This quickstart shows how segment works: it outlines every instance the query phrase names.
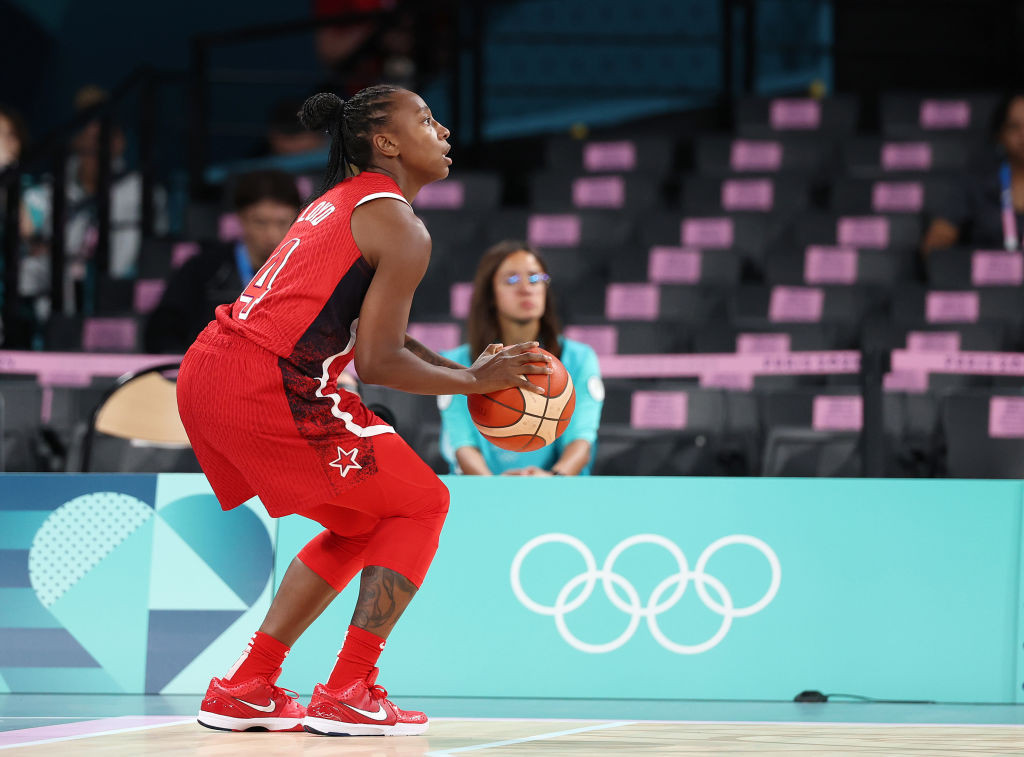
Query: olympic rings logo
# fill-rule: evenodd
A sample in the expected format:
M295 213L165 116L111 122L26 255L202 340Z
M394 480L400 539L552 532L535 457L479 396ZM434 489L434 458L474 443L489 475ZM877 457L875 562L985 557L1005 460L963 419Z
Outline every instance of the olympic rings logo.
M781 582L781 567L777 555L766 543L750 535L731 535L716 540L702 552L692 570L680 548L670 540L657 534L640 534L627 538L613 548L599 570L592 552L581 540L568 534L548 533L531 539L516 553L511 566L511 583L514 594L525 607L536 613L554 617L557 630L566 642L580 651L596 654L606 653L618 649L632 638L642 620L646 620L650 633L663 648L677 654L700 654L713 648L725 638L735 618L751 616L766 607L776 596ZM737 544L749 545L762 553L768 562L771 570L770 586L760 599L747 607L737 608L724 584L705 570L708 562L721 548ZM585 570L568 581L560 590L553 606L540 604L527 595L522 586L520 575L524 560L536 547L549 543L561 543L576 549L584 560ZM683 596L692 578L698 597L707 607L723 619L715 635L701 643L692 645L680 644L667 637L658 624L658 616L675 606ZM616 639L603 643L590 643L577 638L568 627L566 616L581 607L592 595L599 579L610 603L630 617L627 627ZM679 571L661 580L643 605L635 587L625 578L614 571L616 561L627 550L639 544L654 544L667 550L676 562ZM583 589L570 601L570 596L581 585ZM717 600L709 594L708 587L717 595ZM625 601L616 588L626 596Z

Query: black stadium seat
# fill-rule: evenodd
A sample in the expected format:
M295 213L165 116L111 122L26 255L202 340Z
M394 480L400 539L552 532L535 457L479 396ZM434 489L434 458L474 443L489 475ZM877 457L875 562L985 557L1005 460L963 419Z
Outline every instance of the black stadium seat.
M744 97L736 104L736 132L745 136L760 136L784 134L818 134L839 137L849 135L856 129L859 115L859 106L856 97L849 95L835 95L825 99L778 97Z
M950 394L943 399L941 411L942 426L947 452L947 475L956 478L1024 478L1024 428L1020 427L1021 411L1024 398L1019 392L964 391Z
M882 95L880 105L882 133L888 137L917 138L921 137L962 136L977 138L984 134L989 127L999 96L992 94L980 94L958 95L947 93L936 94L891 93Z
M804 176L813 176L821 172L831 158L833 150L832 141L809 135L792 136L776 135L766 138L752 139L721 135L699 137L694 144L694 160L698 174L716 177L750 175L797 174Z

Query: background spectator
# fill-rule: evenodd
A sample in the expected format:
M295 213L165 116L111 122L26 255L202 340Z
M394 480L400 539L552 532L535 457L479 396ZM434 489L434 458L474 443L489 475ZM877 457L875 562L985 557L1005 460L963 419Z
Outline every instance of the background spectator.
M27 143L27 129L24 121L17 111L0 103L0 172L12 164L17 163Z
M939 209L926 231L920 248L925 255L934 250L959 245L1001 250L1005 245L1006 230L1003 225L1001 196L1003 187L1002 173L1008 171L1015 222L1016 249L1020 247L1020 234L1024 229L1024 93L1012 93L1002 101L994 114L992 133L997 146L995 156L986 152L981 162L958 183L945 205Z
M67 163L67 197L68 217L65 229L65 252L68 261L66 303L81 303L81 284L85 278L86 266L93 253L97 229L96 201L99 179L100 123L96 119L85 126L72 141L72 154ZM110 275L117 279L133 275L141 241L141 214L142 178L138 171L129 170L125 158L126 136L116 125L112 130L110 149L112 174L111 201L111 218ZM52 224L51 213L52 190L49 181L31 188L26 194L25 201L31 223L31 233L49 238ZM38 296L49 291L49 257L36 255L28 264L32 280L23 279L23 296ZM94 86L85 86L76 95L74 103L76 111L82 111L108 100L108 92ZM154 199L157 210L157 232L166 231L166 195L157 187Z
M301 202L294 177L284 172L271 170L244 174L237 178L233 199L233 206L241 222L242 238L236 245L219 245L207 249L192 257L173 274L158 306L151 314L146 326L144 340L146 350L151 353L182 354L213 317L217 305L234 300L245 284L252 278L278 245L297 216Z
M18 111L8 106L0 104L0 174L9 167L17 165L20 161L28 143L28 131L24 120ZM31 232L31 223L27 213L24 209L19 220L20 224L21 236L28 236ZM6 211L6 196L3 186L0 186L0 219ZM4 228L0 223L0 229Z
M270 109L267 127L267 142L260 154L274 156L299 154L327 148L327 143L324 134L308 130L300 122L297 115L304 99L288 98L276 102Z
M590 346L562 337L546 264L535 249L523 241L503 241L490 248L481 259L476 272L468 322L469 342L445 353L445 357L468 366L490 343L514 344L533 340L560 358L573 380L576 393L576 407L571 423L555 443L536 451L520 453L503 450L486 441L473 425L465 395L438 398L442 422L441 451L453 472L483 475L494 473L542 476L588 474L592 468L599 421L604 394L596 353Z

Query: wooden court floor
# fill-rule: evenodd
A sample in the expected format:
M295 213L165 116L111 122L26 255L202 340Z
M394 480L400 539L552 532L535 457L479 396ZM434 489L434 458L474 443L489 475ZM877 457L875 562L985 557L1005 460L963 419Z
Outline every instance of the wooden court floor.
M321 755L380 757L440 757L467 754L498 757L529 755L747 755L911 755L937 757L952 755L1024 755L1024 725L988 723L959 724L822 722L727 722L557 719L435 718L427 735L419 737L319 737L306 734L224 733L202 728L182 714L87 719L34 727L28 717L0 717L0 751L3 757L47 757L57 755L126 757L176 755L201 755L205 757Z

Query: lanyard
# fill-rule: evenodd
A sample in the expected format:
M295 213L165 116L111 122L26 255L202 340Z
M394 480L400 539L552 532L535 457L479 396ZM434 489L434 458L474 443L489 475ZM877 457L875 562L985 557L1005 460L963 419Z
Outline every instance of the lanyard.
M1000 169L1001 197L1001 215L1004 245L1005 249L1011 251L1016 250L1020 247L1017 229L1017 223L1012 194L1011 170L1008 162L1003 162Z
M255 271L249 258L247 249L243 243L240 242L236 244L235 250L236 264L243 287L247 286L255 275Z

